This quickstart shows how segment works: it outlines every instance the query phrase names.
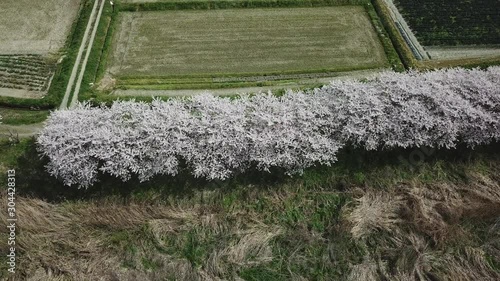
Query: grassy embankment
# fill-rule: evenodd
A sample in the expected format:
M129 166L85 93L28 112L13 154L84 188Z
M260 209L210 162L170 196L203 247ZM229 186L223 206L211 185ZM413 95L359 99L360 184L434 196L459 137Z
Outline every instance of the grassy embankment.
M46 119L49 114L49 111L43 110L34 110L22 109L4 108L0 107L0 116L2 116L2 120L0 120L2 124L12 125L31 124L42 122Z

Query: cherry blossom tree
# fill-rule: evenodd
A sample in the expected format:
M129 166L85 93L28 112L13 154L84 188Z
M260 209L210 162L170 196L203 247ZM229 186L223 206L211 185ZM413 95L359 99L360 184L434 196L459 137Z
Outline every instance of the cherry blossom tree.
M500 67L491 67L486 70L457 68L425 72L412 71L407 73L384 72L374 79L367 81L336 81L323 87L304 92L288 92L280 97L267 93L233 99L213 96L207 93L192 97L165 101L157 99L150 103L117 100L111 107L92 107L84 102L73 109L52 112L37 140L39 151L50 160L47 168L49 173L63 180L65 184L87 187L97 182L99 173L106 173L126 181L135 175L143 182L156 175L176 175L181 167L188 169L196 177L225 180L237 173L254 168L265 171L277 166L290 174L299 173L304 169L318 164L330 165L336 161L336 152L345 145L352 145L369 150L426 146L451 148L462 142L472 147L500 140Z

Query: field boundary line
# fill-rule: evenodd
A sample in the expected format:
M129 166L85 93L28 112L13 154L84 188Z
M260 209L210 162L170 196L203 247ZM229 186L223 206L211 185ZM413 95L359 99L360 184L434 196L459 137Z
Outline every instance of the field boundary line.
M90 30L96 13L99 0L95 0L93 8L82 40L75 63L74 63L70 78L68 82L64 96L59 109L66 109L71 91L73 87L77 73L79 68L82 55L85 48Z
M392 0L383 0L386 4L390 11L390 15L401 35L408 45L409 45L410 49L414 54L417 60L428 60L430 59L423 47L421 45L416 37L412 31L399 11Z

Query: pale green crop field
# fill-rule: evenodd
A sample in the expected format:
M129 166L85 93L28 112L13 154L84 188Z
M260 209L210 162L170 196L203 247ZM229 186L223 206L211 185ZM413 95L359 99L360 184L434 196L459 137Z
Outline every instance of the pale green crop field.
M336 6L338 7L250 9L153 11L149 12L120 12L119 24L113 40L109 70L112 76L164 76L235 75L277 73L301 73L383 67L387 65L387 60L382 46L364 8L360 6Z

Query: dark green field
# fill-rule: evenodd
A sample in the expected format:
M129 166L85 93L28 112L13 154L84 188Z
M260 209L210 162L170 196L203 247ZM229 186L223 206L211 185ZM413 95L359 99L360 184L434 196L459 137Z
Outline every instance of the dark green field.
M425 45L488 44L500 44L500 1L496 0L422 0L418 1L412 0L395 0L395 3L421 43Z

